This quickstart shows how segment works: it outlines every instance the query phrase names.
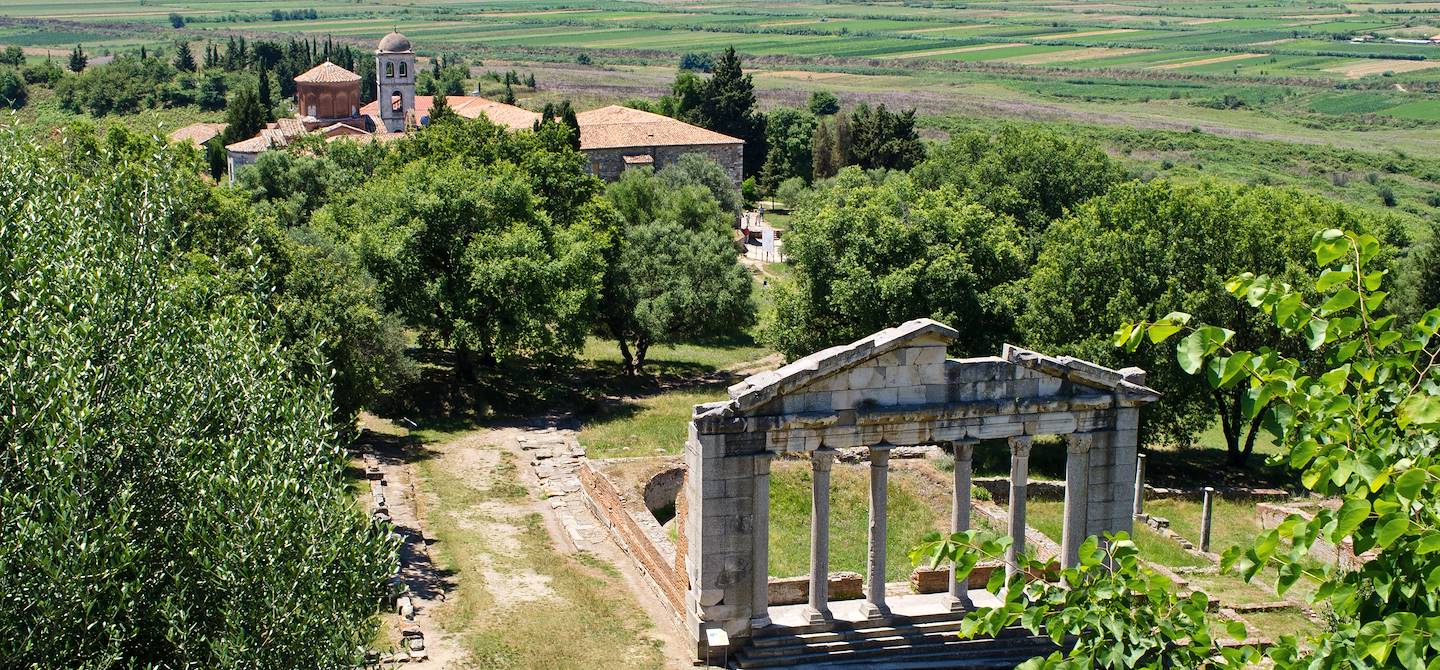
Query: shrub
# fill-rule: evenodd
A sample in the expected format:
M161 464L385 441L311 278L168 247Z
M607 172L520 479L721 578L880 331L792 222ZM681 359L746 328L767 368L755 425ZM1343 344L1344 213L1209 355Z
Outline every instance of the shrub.
M19 72L12 68L0 68L0 104L11 109L19 109L25 106L28 99L28 89L25 81Z

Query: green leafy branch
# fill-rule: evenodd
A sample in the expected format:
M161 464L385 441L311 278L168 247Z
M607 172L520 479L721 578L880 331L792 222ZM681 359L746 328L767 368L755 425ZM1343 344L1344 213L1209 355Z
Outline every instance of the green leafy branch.
M1091 535L1080 547L1078 564L1046 579L1054 565L1027 553L1017 557L1013 575L998 569L992 572L986 589L1000 598L1000 606L976 608L962 622L961 637L995 636L1017 624L1034 634L1049 636L1061 649L1045 657L1034 658L1019 666L1023 670L1076 670L1101 667L1132 669L1185 668L1239 668L1259 660L1259 651L1249 646L1227 646L1214 637L1215 623L1209 612L1212 603L1202 592L1183 596L1168 577L1142 565L1138 549L1126 533L1107 534L1103 542ZM962 584L982 559L1003 559L1012 540L976 530L945 536L933 534L910 554L915 564L953 564ZM1243 641L1248 634L1242 622L1232 621L1224 626L1227 635Z
M1250 419L1263 415L1264 426L1286 452L1278 459L1297 471L1307 490L1340 501L1309 516L1292 515L1246 548L1234 547L1223 553L1222 568L1237 568L1248 581L1273 566L1277 592L1283 595L1303 576L1319 583L1310 601L1328 604L1338 621L1334 630L1306 646L1285 637L1267 653L1278 668L1373 667L1391 665L1416 670L1440 670L1440 465L1434 458L1440 421L1440 348L1435 341L1440 325L1440 307L1429 311L1408 327L1399 327L1397 315L1385 312L1384 269L1371 269L1381 247L1376 237L1331 229L1315 234L1311 245L1321 271L1313 287L1322 297L1313 304L1292 286L1264 275L1242 274L1226 282L1228 292L1269 316L1284 335L1302 337L1315 358L1302 361L1280 355L1272 349L1242 350L1231 347L1232 332L1216 326L1191 324L1189 315L1176 312L1156 321L1125 324L1115 332L1115 344L1133 350L1146 338L1157 345L1185 332L1176 349L1177 363L1190 374L1204 373L1211 387L1224 388L1248 382L1243 410ZM1337 564L1316 566L1309 549L1322 540L1338 546L1348 541L1364 563L1353 571Z

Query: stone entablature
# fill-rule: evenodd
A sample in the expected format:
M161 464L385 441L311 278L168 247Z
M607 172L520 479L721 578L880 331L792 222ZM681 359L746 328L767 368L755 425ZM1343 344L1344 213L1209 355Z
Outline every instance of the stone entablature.
M1072 563L1084 536L1131 529L1130 507L1135 465L1139 407L1158 398L1139 369L1114 370L1069 357L1051 357L1009 345L998 358L947 359L946 348L959 337L955 329L922 318L843 346L830 348L730 387L730 401L696 405L686 446L686 576L690 587L685 601L687 624L702 654L706 628L720 627L732 637L746 638L752 628L769 625L765 568L768 564L768 481L770 458L779 453L808 453L813 464L812 585L823 583L828 571L829 474L837 448L864 447L870 449L871 501L869 584L883 583L888 454L891 447L949 443L956 452L953 530L969 529L971 461L974 444L981 439L1008 438L1012 453L1010 525L1016 548L1024 546L1024 507L1030 440L1036 435L1065 434L1069 446L1062 563ZM823 589L812 589L808 612L812 623L825 622L829 616ZM868 589L866 611L881 619L888 614L882 587ZM969 607L965 589L952 585L952 608Z

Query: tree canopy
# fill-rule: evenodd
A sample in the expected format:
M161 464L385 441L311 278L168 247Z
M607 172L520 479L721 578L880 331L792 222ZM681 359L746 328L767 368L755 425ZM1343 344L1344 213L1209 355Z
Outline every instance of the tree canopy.
M708 129L746 141L743 173L747 176L758 173L765 160L766 152L764 118L757 110L752 75L744 73L740 59L733 47L729 47L715 63L713 73L700 90L698 104L688 113L692 121Z
M761 187L771 193L786 179L797 177L809 180L813 173L812 159L813 145L817 124L815 116L803 110L785 107L779 107L766 114L766 143L768 151L759 179Z
M0 586L14 601L0 612L0 657L39 667L252 667L257 657L286 667L336 667L356 664L356 646L369 639L386 578L396 570L394 547L384 531L357 511L342 476L344 463L324 374L306 374L291 363L298 357L325 371L324 359L314 347L282 346L259 269L242 278L253 290L235 291L197 270L226 262L195 247L189 238L212 225L195 153L135 140L120 133L101 141L83 138L41 147L0 136L0 172L11 196L0 202L0 254L0 363L7 408L0 416L0 537ZM246 241L229 248L238 257L257 253Z
M966 353L994 352L1011 331L1010 291L1013 282L1024 277L1029 250L1024 236L1011 220L964 199L951 187L923 191L904 175L893 175L878 185L854 166L804 202L786 233L785 248L796 268L796 283L777 287L776 305L765 335L770 344L792 359L920 316L969 325L956 347Z
M1241 417L1242 394L1238 389L1218 391L1180 369L1171 355L1156 346L1123 355L1111 348L1105 335L1116 323L1138 315L1155 319L1176 310L1234 329L1239 345L1254 348L1263 343L1292 353L1304 343L1285 339L1266 319L1230 299L1221 283L1224 278L1249 269L1301 285L1310 270L1307 226L1316 225L1396 233L1387 221L1377 221L1353 209L1290 189L1241 186L1215 181L1187 184L1160 181L1125 183L1084 204L1049 228L1026 288L1019 328L1029 345L1117 366L1134 365L1148 370L1148 383L1164 394L1164 401L1147 408L1146 429L1167 442L1187 444L1219 414L1232 464L1245 463L1260 425Z
M627 170L620 180L607 187L606 197L618 218L614 246L608 259L600 324L603 333L618 340L627 373L641 372L650 346L736 333L754 320L751 277L739 263L730 237L734 219L711 195L704 184L682 181L683 173L658 176L646 169Z
M953 136L948 142L936 146L927 160L912 172L917 183L932 188L947 183L994 211L1012 216L1033 234L1041 233L1051 221L1079 203L1101 194L1124 178L1124 171L1095 143L1040 129L1006 125L993 132L974 131Z
M388 306L412 326L457 351L457 370L463 376L473 375L476 365L522 354L540 356L568 354L582 344L600 294L604 237L594 217L595 179L582 171L583 157L571 148L565 129L553 124L539 132L513 133L487 122L454 117L434 122L429 129L394 145L380 169L341 202L332 202L317 215L321 227L352 241L378 284Z

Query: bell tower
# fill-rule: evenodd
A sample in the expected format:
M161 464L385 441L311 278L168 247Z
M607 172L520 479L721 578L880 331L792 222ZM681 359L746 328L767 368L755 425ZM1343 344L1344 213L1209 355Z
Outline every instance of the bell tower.
M415 108L415 57L410 41L399 32L391 32L380 41L376 53L377 99L380 119L388 132L404 132Z

